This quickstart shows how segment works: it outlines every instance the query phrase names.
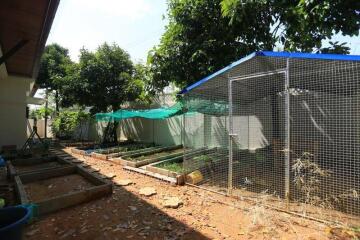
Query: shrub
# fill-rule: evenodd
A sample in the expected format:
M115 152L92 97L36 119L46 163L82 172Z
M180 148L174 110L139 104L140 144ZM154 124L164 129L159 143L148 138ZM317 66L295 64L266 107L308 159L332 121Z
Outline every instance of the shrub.
M82 111L61 111L54 119L52 125L52 131L55 136L60 139L70 139L73 137L74 133L77 128L81 123L89 118L89 114L85 113Z

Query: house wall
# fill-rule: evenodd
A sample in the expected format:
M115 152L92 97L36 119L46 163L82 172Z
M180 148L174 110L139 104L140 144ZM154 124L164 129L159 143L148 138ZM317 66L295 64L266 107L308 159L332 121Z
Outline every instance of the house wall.
M38 119L37 122L37 132L41 138L44 138L45 136L45 120L43 119ZM52 138L53 136L51 128L52 122L52 120L50 119L48 119L47 124L47 138ZM27 131L27 135L30 136L33 127L34 121L33 119L28 119L29 125L28 123Z
M30 88L33 83L33 79L21 77L13 76L2 75L0 78L0 148L4 145L15 145L19 148L24 144L27 138L26 108L26 96L30 93Z

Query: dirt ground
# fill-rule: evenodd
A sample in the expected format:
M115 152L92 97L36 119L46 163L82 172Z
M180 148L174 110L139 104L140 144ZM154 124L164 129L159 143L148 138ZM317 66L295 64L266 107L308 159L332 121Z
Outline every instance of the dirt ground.
M26 239L119 239L151 239L155 240L188 239L213 239L306 239L310 240L321 239L357 239L354 233L313 221L308 220L265 208L259 204L248 200L237 200L204 190L188 186L173 186L159 180L136 173L123 170L121 166L105 161L84 157L76 156L95 169L100 169L99 174L106 175L117 174L111 181L115 183L121 179L128 179L132 181L131 185L122 187L114 184L114 190L111 196L60 211L43 217L26 228ZM180 197L183 205L176 209L163 207L165 197ZM144 187L155 187L157 194L147 197L140 195L139 190ZM65 150L70 153L69 149Z
M24 188L28 195L30 200L36 202L54 197L60 195L83 190L90 187L95 186L80 175L76 174L70 174L64 176L51 178L39 181L24 184Z

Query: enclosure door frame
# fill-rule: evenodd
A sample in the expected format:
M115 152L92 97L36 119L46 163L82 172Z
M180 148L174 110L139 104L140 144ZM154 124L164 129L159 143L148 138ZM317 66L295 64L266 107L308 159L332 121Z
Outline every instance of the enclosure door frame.
M290 107L289 96L289 62L287 58L287 63L286 68L272 71L262 72L254 74L247 75L239 77L230 77L228 74L229 85L228 91L229 101L229 139L228 137L229 145L229 156L228 179L228 194L232 196L233 182L233 144L237 135L234 131L233 120L233 94L234 94L232 85L237 81L242 81L240 80L269 76L279 74L284 74L284 79L285 109L285 147L284 151L285 159L285 196L287 200L289 200L290 192L290 112L289 105Z

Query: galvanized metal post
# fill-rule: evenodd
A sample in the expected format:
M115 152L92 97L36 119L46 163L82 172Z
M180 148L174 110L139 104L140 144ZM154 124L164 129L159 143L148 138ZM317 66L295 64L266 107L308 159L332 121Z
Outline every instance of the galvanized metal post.
M228 176L228 195L230 195L232 194L233 184L232 179L233 181L233 133L233 124L232 113L233 115L232 108L232 83L229 78L229 75L228 77L228 81L229 107L228 112L229 110L229 157Z
M289 87L289 58L287 58L286 62L285 83L285 144L284 148L285 166L285 195L287 206L288 209L289 207L290 195L290 108Z
M181 136L181 143L183 146L184 148L185 144L185 138L184 140L185 134L185 113L183 113L182 116L182 121Z

